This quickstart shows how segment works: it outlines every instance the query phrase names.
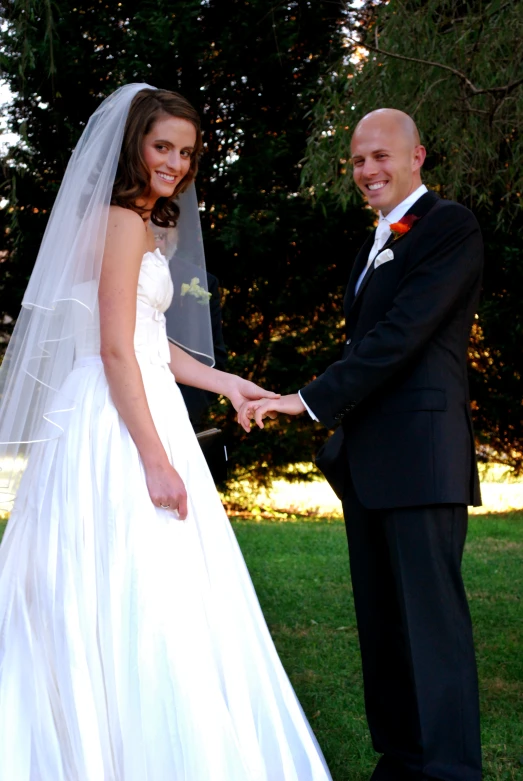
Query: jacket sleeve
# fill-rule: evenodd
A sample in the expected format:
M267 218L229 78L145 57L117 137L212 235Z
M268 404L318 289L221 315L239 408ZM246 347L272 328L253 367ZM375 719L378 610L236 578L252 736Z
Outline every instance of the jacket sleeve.
M347 413L386 383L399 371L408 365L420 353L451 311L475 289L481 276L483 257L483 246L479 225L471 212L456 204L450 204L429 219L410 249L410 264L398 287L392 306L383 319L359 341L355 343L348 357L329 366L325 372L300 391L303 399L325 426L332 429Z

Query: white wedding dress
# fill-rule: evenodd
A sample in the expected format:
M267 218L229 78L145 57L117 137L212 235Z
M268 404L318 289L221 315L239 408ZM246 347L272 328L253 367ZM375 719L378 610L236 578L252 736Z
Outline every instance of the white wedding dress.
M181 394L170 371L164 314L173 294L168 264L158 250L144 255L139 279L135 346L150 409L168 456L185 483L189 499L187 520L181 523L168 511L152 506L138 452L111 399L96 340L87 330L81 343L76 343L76 363L63 388L74 408L62 437L41 445L31 456L0 551L0 781L328 781L330 774L276 652L239 549L192 428Z

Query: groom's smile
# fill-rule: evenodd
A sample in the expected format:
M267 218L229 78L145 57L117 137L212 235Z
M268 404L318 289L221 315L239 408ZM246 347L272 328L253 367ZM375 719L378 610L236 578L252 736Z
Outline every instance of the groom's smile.
M425 149L421 146L414 123L404 114L390 110L378 110L364 117L355 129L351 145L351 153L354 180L372 208L380 211L385 216L421 184L420 169L425 157ZM407 122L411 122L413 127L405 127Z

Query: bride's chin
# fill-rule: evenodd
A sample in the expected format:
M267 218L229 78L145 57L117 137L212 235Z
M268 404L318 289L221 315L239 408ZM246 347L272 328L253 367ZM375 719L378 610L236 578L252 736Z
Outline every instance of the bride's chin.
M154 188L154 192L152 192L152 196L156 201L160 198L171 198L175 191L175 186L170 187L169 185L164 188Z

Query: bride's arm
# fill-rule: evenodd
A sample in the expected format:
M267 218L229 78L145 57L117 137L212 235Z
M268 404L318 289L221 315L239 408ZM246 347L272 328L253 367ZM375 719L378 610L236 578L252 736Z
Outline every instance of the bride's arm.
M192 386L218 394L222 394L227 396L237 378L235 375L206 366L179 347L170 342L169 345L171 358L170 367L177 381L183 384Z
M171 358L170 367L177 381L183 384L195 387L228 397L237 412L247 400L272 399L279 398L279 394L272 393L251 382L233 374L225 372L206 366L177 346L171 343L169 345ZM240 421L247 432L250 430L250 425Z
M156 506L163 504L178 510L181 518L186 516L186 495L182 480L170 463L157 431L148 405L141 373L134 349L134 339L138 278L146 240L145 226L140 216L130 210L111 206L99 290L100 327L101 335L101 357L113 401L137 447L144 466L150 496Z

